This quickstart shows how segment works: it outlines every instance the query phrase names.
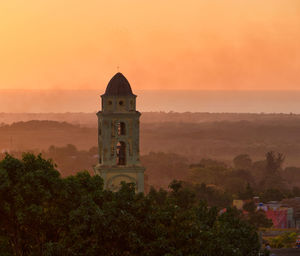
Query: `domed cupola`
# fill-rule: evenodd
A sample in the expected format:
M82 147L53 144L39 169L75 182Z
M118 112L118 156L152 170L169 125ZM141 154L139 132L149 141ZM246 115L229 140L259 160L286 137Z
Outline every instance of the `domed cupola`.
M107 86L106 90L104 94L106 96L127 96L131 95L132 96L134 95L132 91L131 87L128 81L122 73L118 72L112 77Z
M101 95L102 101L102 111L105 112L109 112L122 113L130 111L136 111L136 98L137 96L133 94L131 87L128 81L123 74L118 72L112 77L107 86L105 93Z

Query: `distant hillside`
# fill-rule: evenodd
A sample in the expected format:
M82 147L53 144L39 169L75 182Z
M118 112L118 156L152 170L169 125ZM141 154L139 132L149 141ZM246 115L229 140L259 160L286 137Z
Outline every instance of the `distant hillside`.
M50 145L62 146L69 144L75 144L78 148L87 149L97 144L97 132L96 128L92 128L82 127L64 122L59 122L46 120L42 121L32 120L34 121L12 123L11 125L3 125L0 129L0 151L9 150L20 150L25 151L29 149L40 149L38 150L48 149Z
M298 115L274 115L272 119L270 115L249 115L253 120L243 121L239 120L238 115L242 118L243 114L231 114L237 119L229 118L225 121L187 122L188 118L184 121L175 121L170 116L169 121L158 121L154 117L152 123L144 120L141 124L141 153L146 154L150 152L163 152L180 154L192 161L205 157L218 159L226 161L231 161L234 156L243 153L247 153L254 159L262 159L267 151L272 150L284 153L286 156L286 165L300 166L300 138L299 134L300 128L300 119ZM95 124L93 127L84 127L64 122L48 121L30 121L26 122L20 122L9 125L3 125L0 129L0 151L9 150L48 149L51 145L60 146L64 146L68 144L73 144L79 149L89 149L97 145L97 129ZM208 116L220 117L225 118L220 114L208 114ZM186 117L184 113L178 116ZM151 113L147 113L143 116L151 115Z
M77 128L76 126L66 122L59 122L48 120L41 120L43 121L37 120L29 120L31 121L23 122L24 121L19 122L15 122L9 125L10 124L4 124L0 127L0 131L17 131L32 130L55 129L70 129Z
M188 123L197 123L221 121L228 121L232 122L241 121L249 121L262 122L269 121L281 123L286 122L293 122L296 120L300 120L300 114L271 114L239 113L223 113L187 112L183 113L173 112L143 112L141 118L141 123L158 123L165 122ZM97 124L97 119L96 112L92 113L0 113L0 126L4 124L10 124L16 122L35 120L49 120L61 122L67 122L73 124L89 127L95 127Z
M214 158L226 161L231 161L233 157L239 154L244 153L251 155L254 159L259 159L263 158L266 152L271 150L281 152L286 155L286 164L300 165L300 161L299 157L300 151L300 139L299 135L300 127L300 120L295 120L286 122L270 121L261 122L259 121L241 121L233 122L225 121L198 123L163 123L143 124L141 130L142 134L141 139L143 152L157 151L170 152L184 155L193 161L200 157Z

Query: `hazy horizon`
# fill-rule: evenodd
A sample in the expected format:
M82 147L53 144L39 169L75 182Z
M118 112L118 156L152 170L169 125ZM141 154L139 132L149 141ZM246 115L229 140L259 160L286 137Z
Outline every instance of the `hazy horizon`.
M99 95L103 93L109 81L116 72L122 72L138 96L138 110L143 111L209 112L300 113L300 73L300 0L253 0L249 1L231 0L222 1L216 0L203 1L192 0L187 3L179 0L163 1L116 0L112 1L79 1L69 0L61 1L11 0L0 2L0 31L1 35L0 48L0 112L97 112L100 108Z
M134 93L138 95L137 102L137 109L142 112L161 111L170 112L168 111L181 112L206 112L259 113L300 113L300 91L284 91L242 90L210 90L135 90L133 89ZM44 113L87 112L85 113L95 112L100 110L100 95L104 93L104 88L97 90L0 90L0 112L23 113Z

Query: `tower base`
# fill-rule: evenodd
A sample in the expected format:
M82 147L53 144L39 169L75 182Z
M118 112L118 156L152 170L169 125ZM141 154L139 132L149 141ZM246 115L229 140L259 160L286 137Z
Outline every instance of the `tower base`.
M144 174L145 168L140 166L110 166L112 167L104 166L98 164L98 165L94 167L94 169L95 173L99 175L103 178L104 182L104 189L113 191L117 191L120 189L122 180L123 181L129 183L134 183L136 188L136 192L144 192Z

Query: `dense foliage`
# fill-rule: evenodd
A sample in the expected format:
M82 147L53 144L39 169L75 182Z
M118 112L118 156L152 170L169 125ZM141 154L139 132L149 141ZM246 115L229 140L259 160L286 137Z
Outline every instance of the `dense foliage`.
M205 255L232 256L257 255L259 248L259 242L255 228L243 219L237 210L229 208L224 214L219 214L216 207L208 207L205 203L197 201L195 196L191 191L184 188L180 182L173 182L170 186L170 191L151 189L148 195L136 194L133 184L123 184L119 192L103 191L103 182L99 176L91 176L87 171L62 179L51 160L44 160L40 155L24 154L21 161L8 154L0 163L0 255L106 255L110 256L137 255L162 256L191 255Z
M299 180L300 169L295 167L288 167L284 169L282 167L285 157L280 153L270 151L265 154L265 160L256 161L252 161L249 155L243 154L236 156L233 160L233 166L231 166L219 161L208 159L202 159L199 163L191 165L189 171L189 180L191 184L199 184L203 183L208 184L219 190L232 196L232 199L240 199L244 200L251 199L255 196L259 196L260 200L265 203L271 201L280 201L285 198L290 198L300 196L300 187L295 186L291 188L292 179Z
M268 239L269 242L271 247L274 248L292 248L295 246L298 235L296 232L286 232L281 235L275 236L277 237L272 237Z
M186 186L195 192L198 198L203 198L207 201L209 206L227 207L231 205L233 199L241 199L245 200L253 198L253 196L259 196L262 202L279 201L286 198L300 197L300 168L296 167L282 167L285 158L282 154L269 151L266 155L265 159L257 161L252 160L250 156L246 154L241 154L236 156L231 163L224 162L206 158L194 160L194 164L191 164L186 157L174 153L152 152L146 155L141 156L142 165L146 167L145 180L145 186L148 193L151 185L158 189L162 187L166 189L169 183L174 179L184 180ZM98 162L98 147L93 147L88 150L78 150L72 143L62 147L52 146L47 150L43 151L43 155L54 160L61 175L65 177L76 173L82 170L89 170L90 174L93 174L92 167ZM21 157L23 152L12 152L16 157ZM5 153L0 153L0 159L5 158ZM34 152L38 153L41 151L37 150Z

